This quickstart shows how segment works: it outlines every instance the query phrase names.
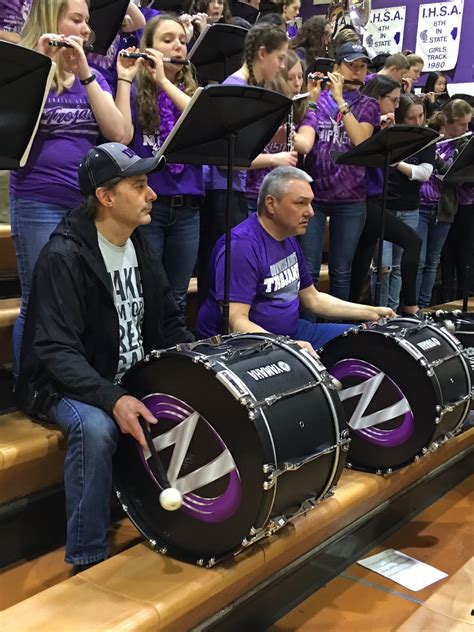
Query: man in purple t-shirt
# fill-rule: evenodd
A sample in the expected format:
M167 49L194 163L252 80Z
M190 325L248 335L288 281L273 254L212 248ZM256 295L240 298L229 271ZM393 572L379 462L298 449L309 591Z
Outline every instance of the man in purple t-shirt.
M325 318L356 320L372 320L395 315L391 309L350 303L316 290L313 284L296 237L305 233L309 220L314 214L311 204L313 197L311 186L312 179L308 174L294 167L278 167L266 176L260 189L257 205L257 212L232 230L229 323L231 332L268 332L287 335L299 341L304 346L318 347L349 328L350 324L314 323L299 318L299 308ZM197 333L203 337L208 337L221 333L222 323L221 303L223 299L225 243L222 237L215 246L210 266L209 292L199 311L197 322Z

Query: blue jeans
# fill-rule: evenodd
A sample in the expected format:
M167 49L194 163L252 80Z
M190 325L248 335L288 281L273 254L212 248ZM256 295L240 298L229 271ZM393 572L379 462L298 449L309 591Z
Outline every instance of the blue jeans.
M420 207L420 212L418 228L417 232L422 239L422 246L417 278L418 304L421 307L428 307L431 302L431 297L442 250L452 224L450 223L437 221L437 208Z
M400 301L400 294L402 286L401 263L403 248L391 242L384 241L383 245L382 268L389 268L389 272L383 272L382 277L380 299L379 305L388 306L395 311L398 309ZM419 220L419 210L412 211L401 211L393 212L393 215L414 230L417 231ZM375 287L376 273L373 273L371 280L373 292Z
M329 262L330 294L344 300L348 300L349 294L352 261L366 218L366 202L346 203L337 203L317 202L313 204L315 212L314 217L310 219L306 233L299 238L302 249L310 272L316 285L319 278L322 256L322 249L326 218L330 216Z
M342 334L355 325L348 324L326 323L320 323L310 322L300 318L298 329L296 336L296 340L304 340L310 343L316 349L322 346L334 338Z
M154 249L160 254L174 297L183 315L185 311L189 282L194 270L197 258L199 243L199 198L196 197L195 205L181 206L173 206L168 203L163 203L159 198L154 202L151 214L151 223L141 228Z
M20 314L13 327L13 373L17 378L19 371L19 362L26 311L31 288L31 282L35 263L43 247L48 241L50 236L68 209L60 206L21 198L11 195L10 199L11 219L11 233L15 251L21 287L21 307Z
M90 564L104 559L108 556L107 533L110 517L110 502L112 487L112 457L115 452L119 434L119 430L115 423L103 410L70 398L62 398L53 404L49 412L49 417L60 426L67 436L67 451L64 468L67 520L67 536L65 562L72 564Z

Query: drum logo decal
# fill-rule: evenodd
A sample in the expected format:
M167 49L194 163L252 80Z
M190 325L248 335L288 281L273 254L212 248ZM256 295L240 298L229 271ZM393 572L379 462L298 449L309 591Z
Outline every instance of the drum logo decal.
M291 371L290 365L282 361L278 361L280 362L270 364L247 371L247 374L251 377L256 381L257 381L271 377Z
M348 359L337 362L331 370L331 374L342 382L343 388L338 394L343 404L349 419L349 425L356 434L370 443L383 447L393 448L404 443L412 436L414 429L414 417L409 403L398 385L386 374L370 363L356 359Z
M441 346L441 342L437 339L433 337L424 340L417 343L416 343L418 347L419 347L423 350L428 350L434 348L438 346Z
M181 510L197 520L210 523L222 522L234 514L240 505L241 497L241 484L239 472L230 451L212 426L196 411L184 402L170 395L156 393L143 398L143 402L159 421L152 430L159 431L161 421L169 429L153 438L153 444L163 461L170 484L183 494L183 506ZM148 464L149 451L139 448L149 476L159 486ZM164 459L164 451L168 453L172 450L168 465Z

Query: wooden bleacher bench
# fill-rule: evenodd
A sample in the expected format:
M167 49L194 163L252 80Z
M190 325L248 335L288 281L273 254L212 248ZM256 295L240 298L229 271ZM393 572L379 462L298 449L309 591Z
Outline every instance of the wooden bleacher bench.
M91 569L42 592L0 613L0 629L12 632L71 632L105 630L112 632L121 630L181 632L199 624L266 580L279 570L326 541L379 506L385 505L430 473L461 457L467 459L474 445L474 428L446 443L438 450L388 477L347 470L343 473L335 494L306 515L289 524L277 535L256 544L241 556L210 569L201 568L158 555L145 544L139 544Z
M20 411L17 411L0 416L0 505L48 487L62 482L65 451L65 441L61 431L53 426L41 425L34 422Z

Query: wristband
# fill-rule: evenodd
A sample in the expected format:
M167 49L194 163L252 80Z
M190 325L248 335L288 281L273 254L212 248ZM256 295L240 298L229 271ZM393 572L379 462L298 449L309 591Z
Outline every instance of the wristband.
M84 86L86 86L96 80L96 76L95 74L91 74L89 77L83 80L80 80L80 84Z
M125 78L118 78L117 81L121 81L129 83L131 86L133 82L132 81Z

